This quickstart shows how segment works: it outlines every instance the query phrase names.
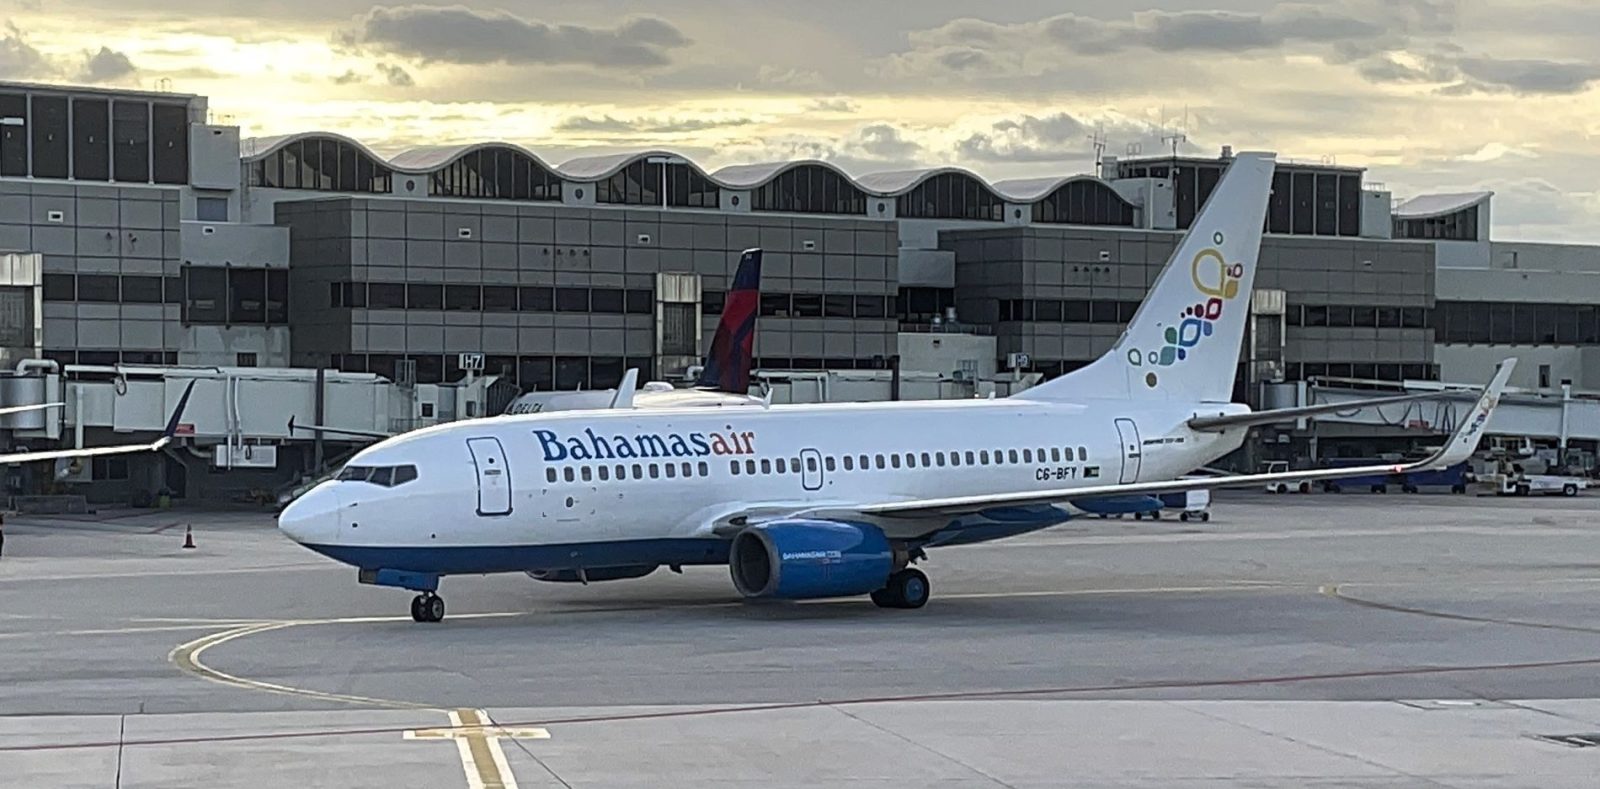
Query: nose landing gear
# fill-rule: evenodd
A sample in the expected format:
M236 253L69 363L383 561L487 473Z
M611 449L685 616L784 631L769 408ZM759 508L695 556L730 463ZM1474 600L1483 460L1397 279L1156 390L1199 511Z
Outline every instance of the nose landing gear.
M445 613L445 606L442 598L431 592L417 595L411 602L411 616L415 622L430 622L435 623L443 620Z

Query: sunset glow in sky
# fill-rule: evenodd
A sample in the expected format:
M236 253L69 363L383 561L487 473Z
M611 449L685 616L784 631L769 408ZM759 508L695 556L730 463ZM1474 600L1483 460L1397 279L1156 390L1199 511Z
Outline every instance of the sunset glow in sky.
M991 179L1085 172L1097 129L1112 154L1171 150L1163 138L1182 129L1187 153L1214 154L1220 146L1276 150L1287 157L1365 166L1399 198L1430 191L1494 190L1496 238L1600 241L1600 155L1597 151L1600 4L1578 0L1330 0L1316 4L1259 0L1137 0L1131 5L1075 0L1016 0L1002 4L929 0L842 1L684 0L661 2L505 0L383 6L357 0L3 0L0 75L7 79L167 89L209 96L214 120L240 124L246 137L317 129L343 132L388 154L412 145L500 139L525 145L550 161L620 150L673 148L706 167L788 158L823 158L855 173L937 164L963 165Z

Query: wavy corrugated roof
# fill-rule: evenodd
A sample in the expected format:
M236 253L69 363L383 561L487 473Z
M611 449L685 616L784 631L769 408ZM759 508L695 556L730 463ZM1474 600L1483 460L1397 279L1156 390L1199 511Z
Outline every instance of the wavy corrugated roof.
M733 165L709 173L689 158L668 150L653 150L580 157L553 166L528 149L512 143L493 142L415 147L385 158L358 141L337 133L317 131L240 140L242 162L261 160L290 143L304 139L327 138L351 144L366 155L399 173L423 174L443 168L470 152L486 148L506 148L526 156L561 178L577 182L591 182L608 178L627 166L644 159L667 157L685 164L723 189L746 190L761 186L785 172L799 167L814 166L834 171L870 197L895 197L906 193L929 178L950 172L968 177L1008 201L1020 203L1034 202L1067 183L1080 180L1107 183L1098 177L1083 174L991 182L964 168L949 166L872 173L852 176L831 163L813 159Z
M1407 200L1394 208L1393 214L1396 219L1422 219L1439 217L1481 204L1494 195L1489 190L1475 192L1430 194L1417 196Z

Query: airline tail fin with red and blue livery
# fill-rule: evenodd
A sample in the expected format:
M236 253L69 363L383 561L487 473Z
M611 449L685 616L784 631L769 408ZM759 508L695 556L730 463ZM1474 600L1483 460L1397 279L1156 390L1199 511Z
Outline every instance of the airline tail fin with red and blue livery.
M726 293L721 318L696 387L737 394L748 394L756 326L759 314L761 265L763 253L760 248L744 250L732 282Z

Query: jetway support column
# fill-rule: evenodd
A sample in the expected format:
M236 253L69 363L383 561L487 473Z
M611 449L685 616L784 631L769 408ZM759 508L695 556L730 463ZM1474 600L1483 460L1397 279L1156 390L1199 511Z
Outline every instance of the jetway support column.
M325 424L325 403L326 371L324 367L319 365L316 371L314 402L315 423L317 427L314 432L314 473L321 474L324 470L324 436L321 426Z

